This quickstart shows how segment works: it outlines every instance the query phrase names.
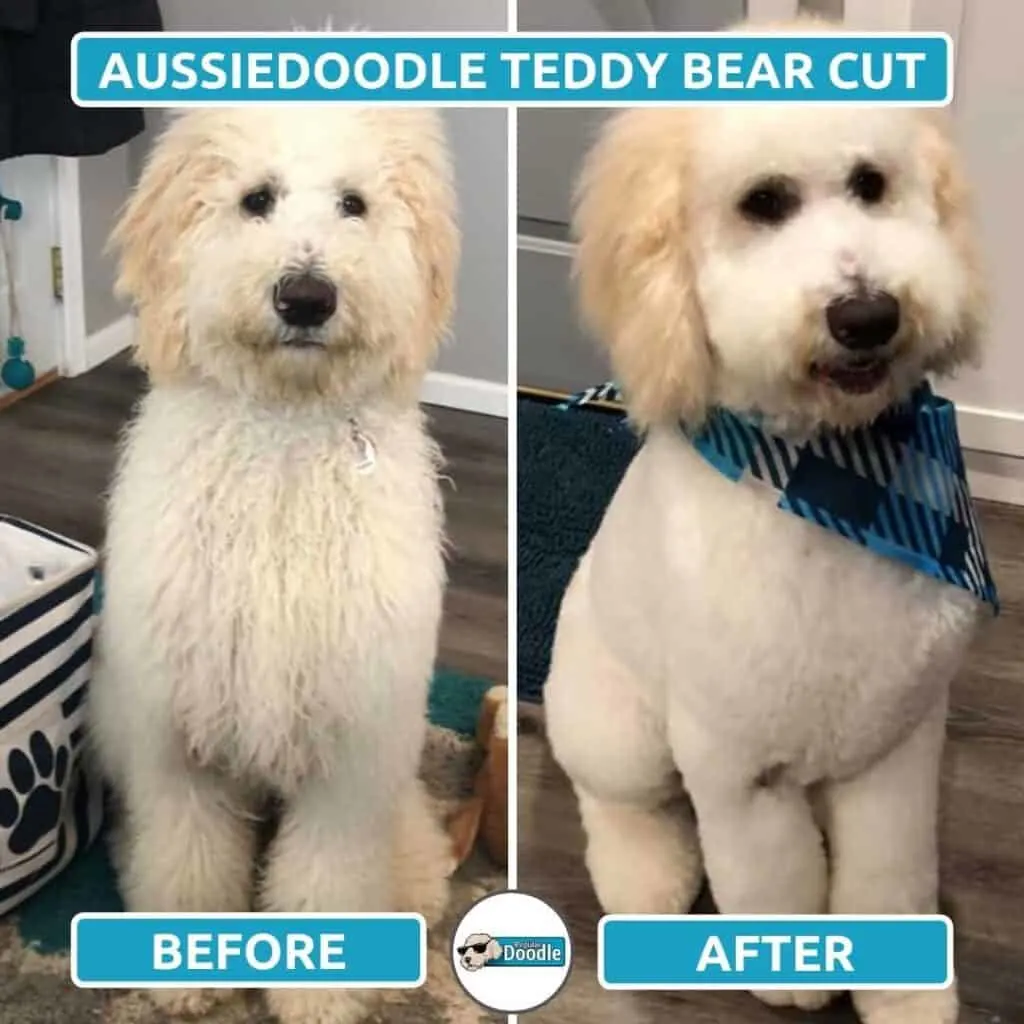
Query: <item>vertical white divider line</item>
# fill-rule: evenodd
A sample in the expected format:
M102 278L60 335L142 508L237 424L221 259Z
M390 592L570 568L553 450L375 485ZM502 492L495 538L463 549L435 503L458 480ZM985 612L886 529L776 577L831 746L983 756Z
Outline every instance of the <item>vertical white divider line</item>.
M518 558L517 473L518 457L517 409L518 353L517 243L518 229L518 110L510 106L507 110L507 358L508 387L507 446L507 603L508 642L507 655L507 675L509 691L508 714L508 824L507 885L510 890L518 888L518 680L517 570ZM518 0L507 0L507 31L512 34L518 30ZM508 1014L508 1024L518 1024L518 1014Z
M508 172L507 190L508 200L507 252L508 268L507 302L508 386L508 431L507 438L508 460L507 492L508 496L507 527L508 546L507 565L508 678L509 692L508 754L509 758L508 803L508 857L507 884L510 889L518 888L518 738L517 717L518 695L517 557L518 553L517 494L517 341L518 319L517 296L517 198L518 112L513 106L507 110Z

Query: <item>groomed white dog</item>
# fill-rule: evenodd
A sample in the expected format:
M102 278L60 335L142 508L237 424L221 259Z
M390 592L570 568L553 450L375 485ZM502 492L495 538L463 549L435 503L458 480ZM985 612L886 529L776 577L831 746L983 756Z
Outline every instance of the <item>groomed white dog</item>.
M679 914L690 908L706 868L718 906L725 913L934 913L937 908L937 798L948 691L984 607L977 597L778 508L775 490L729 479L687 439L715 408L753 416L767 431L796 444L828 429L869 424L931 374L944 374L975 353L984 303L962 178L944 123L931 111L773 106L629 111L613 118L588 159L577 197L578 268L583 312L608 349L632 418L646 435L563 599L546 696L550 740L578 795L593 885L606 912ZM952 1024L958 1016L956 990L856 992L855 1006L868 1024ZM770 1004L818 1008L829 992L758 992Z
M458 254L451 169L440 117L425 110L359 109L339 105L308 109L226 109L190 113L175 120L157 145L114 236L122 254L120 286L138 308L138 356L153 384L126 436L110 504L100 662L91 697L93 739L120 801L119 873L126 904L132 911L419 911L434 921L444 907L453 855L417 780L444 581L437 450L427 435L417 401L419 384L449 321ZM363 999L349 991L274 990L268 1001L285 1024L342 1024L362 1015ZM284 802L283 820L257 880L255 815L270 794ZM153 994L175 1012L202 1013L218 992Z

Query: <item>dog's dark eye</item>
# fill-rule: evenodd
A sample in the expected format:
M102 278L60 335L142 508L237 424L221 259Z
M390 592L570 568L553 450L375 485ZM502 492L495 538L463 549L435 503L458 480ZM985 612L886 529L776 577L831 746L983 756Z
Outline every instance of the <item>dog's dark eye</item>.
M341 200L341 209L345 217L361 218L367 213L367 205L365 200L362 195L354 191L347 191L343 193Z
M794 185L786 179L770 179L758 183L745 194L739 204L740 213L748 220L759 224L777 225L789 218L797 211L800 205L800 197Z
M266 217L273 208L276 198L274 191L270 186L265 185L248 192L242 197L241 206L244 212L253 217Z
M850 174L847 185L850 192L864 203L871 205L880 202L885 196L887 185L885 175L877 168L869 164L858 164Z

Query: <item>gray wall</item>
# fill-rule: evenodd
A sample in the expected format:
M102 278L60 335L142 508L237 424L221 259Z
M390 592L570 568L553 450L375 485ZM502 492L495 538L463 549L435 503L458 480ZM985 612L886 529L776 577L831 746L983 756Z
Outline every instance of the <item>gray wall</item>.
M450 373L502 383L507 382L507 175L506 114L504 110L447 110L459 187L463 241L463 257L453 341L443 351L437 369ZM286 4L276 0L161 0L166 29L199 31L319 29L329 25L338 31L349 27L385 31L501 31L507 27L506 0L446 0L438 4L412 0L291 0ZM162 119L153 111L147 133L108 159L117 171L109 174L109 188L103 169L83 173L83 206L90 207L86 253L90 262L113 223L111 191L117 191L115 183L134 179ZM103 314L121 315L109 300L112 277L110 265L97 258L87 273L87 308L96 314L88 318L90 331L102 325Z

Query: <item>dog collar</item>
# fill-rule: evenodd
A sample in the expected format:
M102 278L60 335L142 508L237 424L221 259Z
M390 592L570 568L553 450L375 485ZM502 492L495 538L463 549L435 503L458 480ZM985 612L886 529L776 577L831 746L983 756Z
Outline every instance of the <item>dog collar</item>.
M873 551L940 580L963 588L998 611L998 598L969 491L953 403L933 393L928 383L921 385L906 402L888 409L870 425L844 430L827 428L799 444L768 432L753 419L715 408L696 434L683 429L702 458L730 479L773 489L777 495L777 507Z

